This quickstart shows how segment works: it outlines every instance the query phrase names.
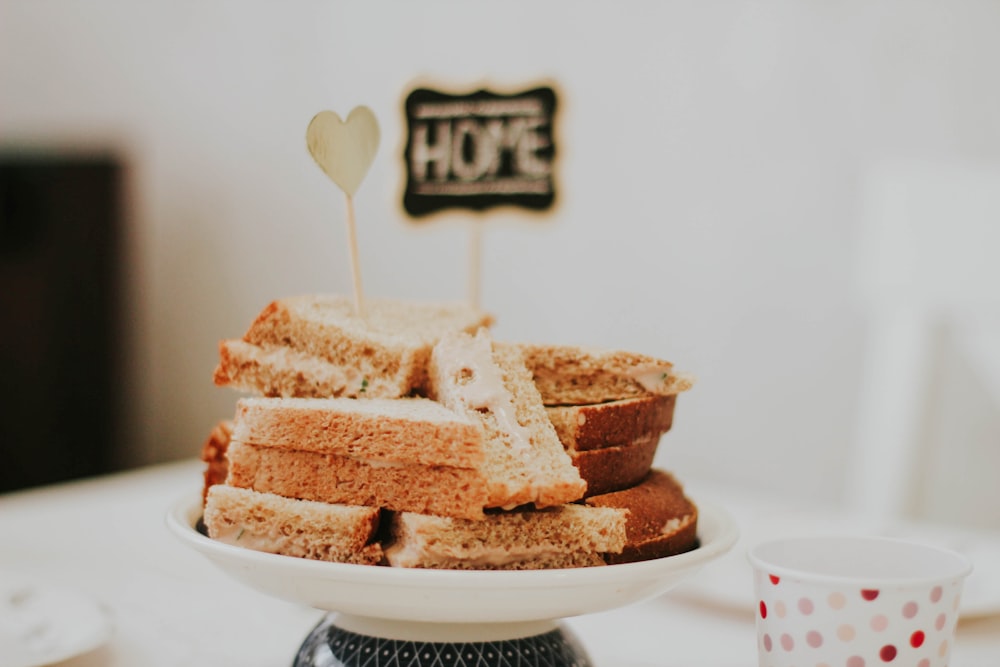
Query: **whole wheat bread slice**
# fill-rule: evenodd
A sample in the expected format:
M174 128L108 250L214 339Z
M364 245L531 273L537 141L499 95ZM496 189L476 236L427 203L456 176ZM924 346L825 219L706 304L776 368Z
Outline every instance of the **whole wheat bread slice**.
M651 395L594 404L546 407L546 412L564 446L571 452L625 446L638 440L661 435L669 431L672 426L676 395Z
M641 482L651 470L659 444L660 436L646 436L626 445L570 452L571 459L587 484L586 497L627 489Z
M617 350L603 350L567 345L517 344L546 406L593 404L651 394L672 395L690 389L694 381L691 376L676 373L671 362L640 354Z
M373 298L366 300L364 317L358 316L352 299L344 295L305 295L276 300L263 309L240 340L228 340L220 342L220 362L214 374L215 384L269 396L333 397L337 396L394 398L423 392L426 381L426 367L432 346L443 334L453 331L473 331L492 323L492 317L465 304L433 303Z
M377 508L337 505L285 498L280 496L219 484L209 488L204 515L204 521L210 537L226 543L258 551L326 561L373 565L381 563L383 554L380 544L374 540L379 526L380 513Z
M392 516L389 526L390 537L384 545L387 562L392 566L459 569L538 569L564 567L577 567L603 564L600 553L621 551L626 541L626 511L570 504L538 510L492 512L481 522L403 512Z
M672 475L665 471L653 469L642 482L628 489L588 498L586 504L593 507L628 509L627 542L621 553L604 555L608 563L622 563L664 557L688 551L698 546L697 528L698 511L696 506L685 494L682 486Z
M232 430L232 439L243 443L351 457L359 460L471 468L479 467L485 460L482 425L478 421L457 413L434 401L424 398L378 399L361 400L348 398L317 399L249 397L238 400Z
M402 389L396 378L366 377L361 369L353 366L339 366L323 359L285 347L269 345L259 346L240 339L227 339L219 342L219 363L214 372L214 383L219 386L227 386L247 393L275 397L300 397L321 398L337 396L398 396Z
M650 470L662 436L671 428L676 400L676 395L648 395L596 404L546 407L546 411L561 441L587 485L587 497L627 488L640 482Z
M245 444L233 441L228 448L229 470L227 484L288 497L306 499L329 503L339 503L476 519L481 519L488 500L488 483L481 470L448 466L387 463L308 451Z

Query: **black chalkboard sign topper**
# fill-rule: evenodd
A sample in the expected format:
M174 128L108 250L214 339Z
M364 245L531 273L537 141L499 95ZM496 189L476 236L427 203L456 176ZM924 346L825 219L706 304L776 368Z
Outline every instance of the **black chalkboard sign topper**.
M511 206L538 211L549 209L555 200L554 158L556 149L553 130L556 95L551 87L540 87L514 94L498 94L484 89L465 95L453 95L425 88L416 89L408 95L405 105L408 133L405 155L407 177L403 200L404 209L411 217L418 218L446 209L485 210L500 206Z

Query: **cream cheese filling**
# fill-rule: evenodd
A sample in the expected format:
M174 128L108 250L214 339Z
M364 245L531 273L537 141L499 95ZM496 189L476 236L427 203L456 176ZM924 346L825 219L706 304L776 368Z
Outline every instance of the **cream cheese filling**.
M637 366L629 372L629 377L639 384L643 389L649 392L660 394L669 392L673 384L673 378L670 372L673 366L661 364L651 365Z
M404 539L394 544L385 551L390 562L411 566L423 563L431 563L442 566L459 565L476 568L493 567L500 567L517 562L531 560L540 560L565 553L565 549L543 544L532 545L523 547L508 547L498 548L484 545L470 548L465 554L458 556L428 546L417 541Z
M518 420L512 394L504 383L501 370L493 361L492 345L490 339L481 333L474 336L458 337L450 341L452 347L448 355L441 355L440 363L443 374L453 380L455 397L465 407L472 410L487 410L493 414L500 429L511 436L512 449L526 450L531 448L530 433Z

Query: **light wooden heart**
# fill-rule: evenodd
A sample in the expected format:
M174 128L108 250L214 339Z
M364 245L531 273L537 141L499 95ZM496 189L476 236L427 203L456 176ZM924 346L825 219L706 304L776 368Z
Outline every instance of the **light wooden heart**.
M318 165L346 194L353 197L373 162L380 141L380 132L376 117L369 107L359 106L351 110L345 122L333 111L321 111L310 121L306 135L308 150Z

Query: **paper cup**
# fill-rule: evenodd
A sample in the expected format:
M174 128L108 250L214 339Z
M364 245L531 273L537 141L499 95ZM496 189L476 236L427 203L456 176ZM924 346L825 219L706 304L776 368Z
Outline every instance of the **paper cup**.
M963 581L972 569L968 560L959 554L933 547L891 539L871 538L814 537L763 542L748 553L754 570L759 666L764 667L882 667L890 666L945 667L949 662Z

